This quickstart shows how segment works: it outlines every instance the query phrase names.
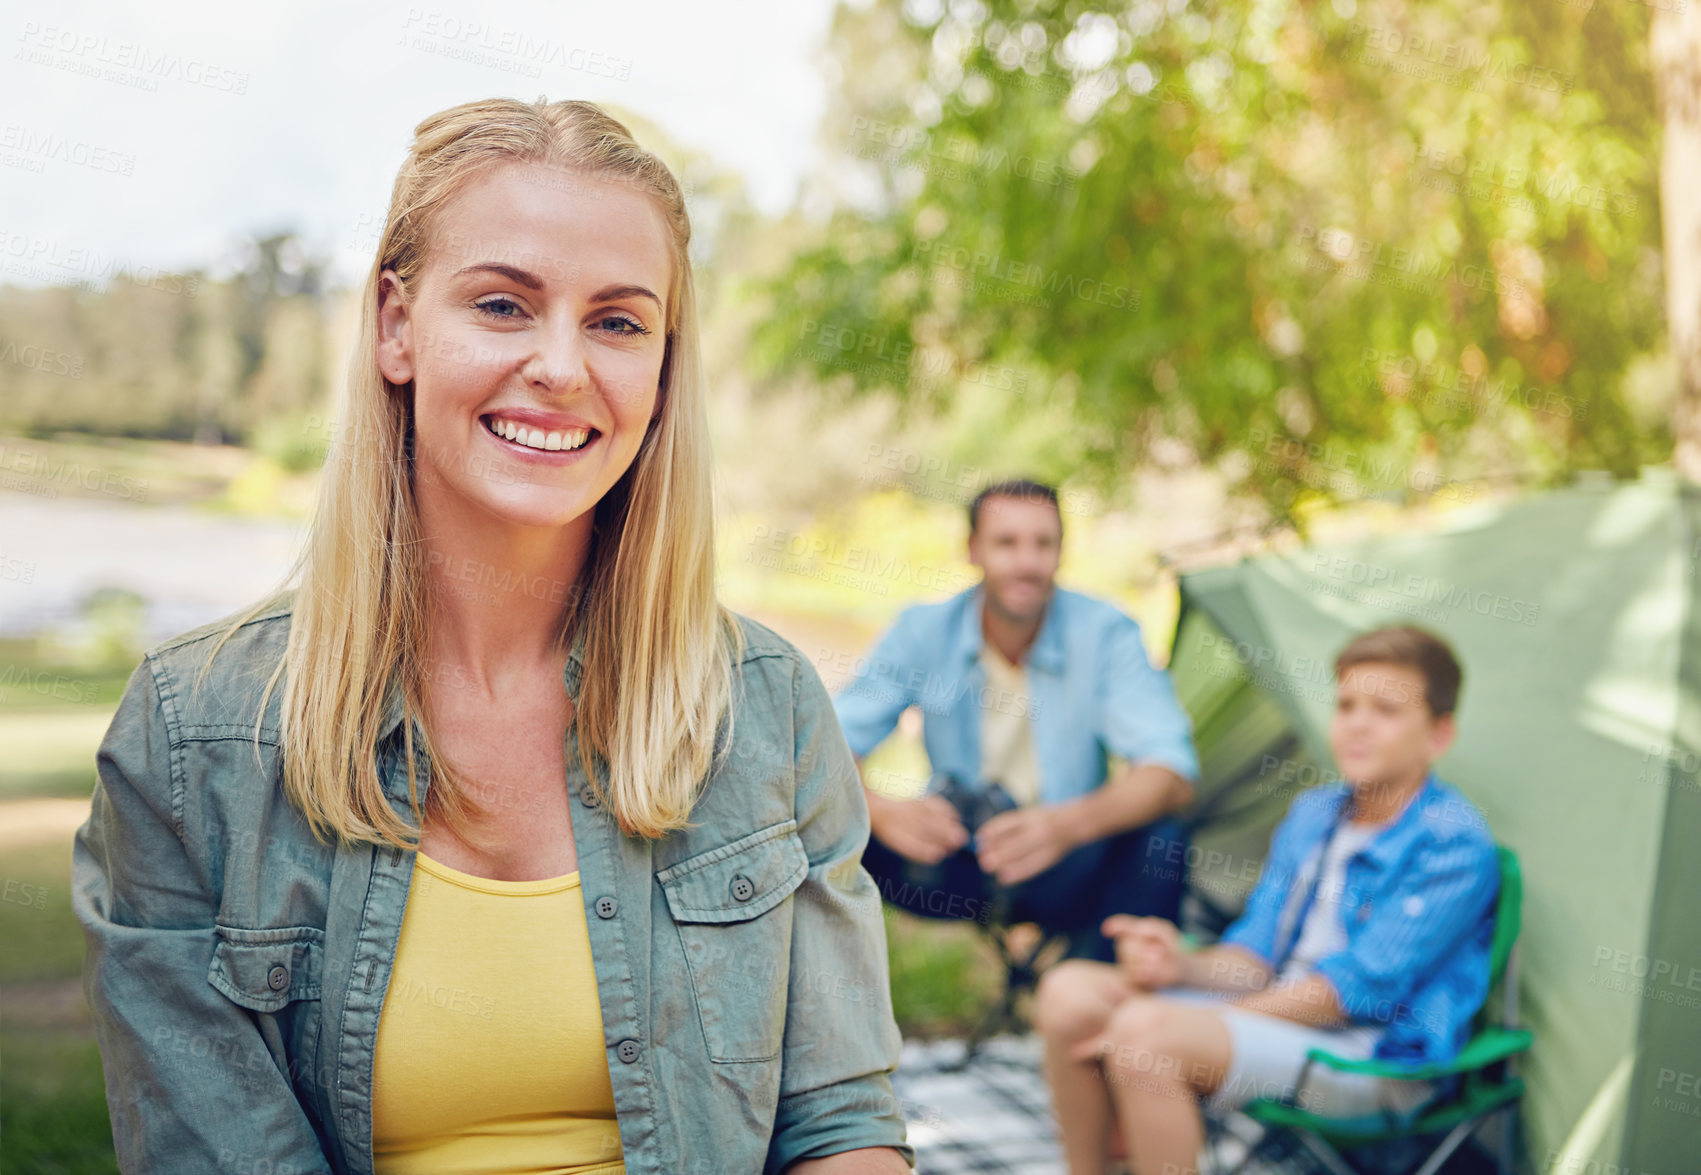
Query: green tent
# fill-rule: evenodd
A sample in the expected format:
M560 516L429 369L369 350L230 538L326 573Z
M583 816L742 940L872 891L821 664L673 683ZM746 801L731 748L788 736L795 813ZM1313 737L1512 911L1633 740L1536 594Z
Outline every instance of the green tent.
M1448 640L1464 665L1458 739L1436 770L1482 809L1498 839L1521 856L1525 889L1520 961L1520 1020L1535 1033L1534 1049L1517 1063L1527 1083L1523 1125L1530 1169L1562 1175L1701 1173L1701 606L1701 490L1649 469L1637 482L1585 482L1520 500L1455 509L1431 529L1253 559L1184 575L1170 672L1195 725L1203 776L1189 865L1188 918L1208 934L1239 911L1258 874L1271 831L1296 792L1334 778L1326 735L1333 703L1333 655L1358 631L1414 623Z

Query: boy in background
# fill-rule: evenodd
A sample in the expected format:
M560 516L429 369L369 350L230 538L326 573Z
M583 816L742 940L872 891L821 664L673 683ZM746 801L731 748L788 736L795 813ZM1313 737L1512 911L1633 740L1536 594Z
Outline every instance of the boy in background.
M1186 953L1173 922L1115 915L1102 928L1116 943L1116 963L1067 959L1041 977L1034 1021L1045 1042L1045 1070L1071 1175L1098 1175L1107 1169L1107 1142L1114 1112L1138 1175L1195 1171L1203 1137L1201 1100L1221 1110L1293 1093L1308 1050L1317 1046L1341 1055L1439 1063L1453 1058L1469 1037L1471 1019L1486 997L1499 873L1495 841L1479 810L1431 770L1453 742L1461 669L1450 647L1430 632L1406 626L1374 630L1351 641L1336 658L1337 698L1329 739L1341 780L1299 794L1272 838L1268 859L1242 914L1213 946ZM1351 1117L1387 1109L1409 1116L1438 1091L1434 1082L1398 1081L1313 1066L1300 1097L1304 1108L1330 1117Z

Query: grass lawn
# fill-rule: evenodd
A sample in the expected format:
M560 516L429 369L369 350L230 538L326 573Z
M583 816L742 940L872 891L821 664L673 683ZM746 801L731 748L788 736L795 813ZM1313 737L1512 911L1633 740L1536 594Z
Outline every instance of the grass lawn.
M23 639L0 639L0 743L7 751L0 759L0 800L47 796L89 798L95 779L95 754L135 663L125 660L90 666L57 654L42 641Z
M8 946L0 955L0 1133L0 1171L60 1175L91 1175L116 1172L99 1054L79 985L83 937L71 910L69 893L70 839L55 839L6 847L3 886L0 890L0 940Z
M966 1036L1001 993L1002 967L996 955L971 923L918 918L889 905L885 907L893 1014L904 1036L925 1039Z
M6 1061L0 1072L0 1170L38 1175L112 1175L118 1171L112 1145L100 1057L91 1031L12 1025L10 1017L0 1012L0 1046Z
M34 711L0 710L0 744L8 749L0 764L0 800L40 797L69 797L86 799L91 795L96 778L95 753L112 719L113 707L77 707L73 709L41 708Z
M69 901L71 838L60 817L39 828L5 812L9 801L25 801L15 812L41 807L31 802L53 797L87 801L95 782L95 754L133 666L124 662L92 666L54 655L41 641L0 640L0 744L8 752L0 760L0 941L0 1098L0 1171L64 1175L105 1175L116 1172L99 1053L79 984L84 942Z

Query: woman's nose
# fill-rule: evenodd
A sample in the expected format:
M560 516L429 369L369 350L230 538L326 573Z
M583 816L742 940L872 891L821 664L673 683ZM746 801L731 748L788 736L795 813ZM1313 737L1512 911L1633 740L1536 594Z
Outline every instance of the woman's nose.
M586 350L581 332L575 324L549 325L538 332L536 350L528 362L524 372L527 379L541 390L558 396L582 390L589 384Z

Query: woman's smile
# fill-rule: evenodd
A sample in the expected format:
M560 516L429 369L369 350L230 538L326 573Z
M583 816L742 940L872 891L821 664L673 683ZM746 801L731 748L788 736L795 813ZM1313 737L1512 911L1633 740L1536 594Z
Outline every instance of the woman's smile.
M510 455L518 459L549 464L566 464L577 460L596 444L603 434L585 422L527 412L491 412L478 417L483 430Z

